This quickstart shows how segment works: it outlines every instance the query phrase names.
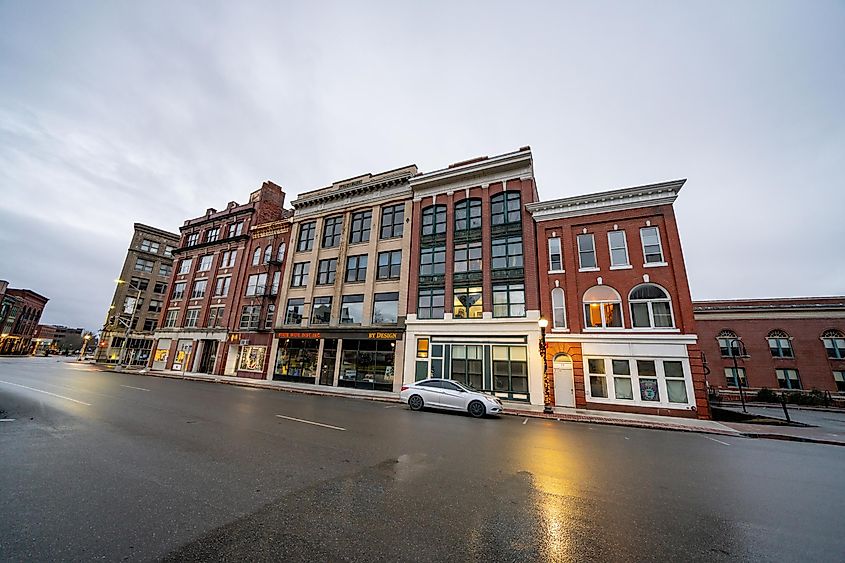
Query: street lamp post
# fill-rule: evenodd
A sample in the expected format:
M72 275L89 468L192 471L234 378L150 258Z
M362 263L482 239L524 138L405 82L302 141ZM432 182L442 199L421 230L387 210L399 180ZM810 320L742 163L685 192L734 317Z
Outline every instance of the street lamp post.
M742 382L742 379L738 371L738 364L737 359L739 355L743 357L746 355L744 346L739 337L733 337L728 341L731 352L731 356L733 360L734 370L734 374L740 394L743 413L747 413L746 405Z
M543 377L544 413L549 414L553 414L553 402L551 396L551 384L548 376L547 365L547 348L545 336L545 330L548 325L548 320L541 317L538 321L540 332L539 350L541 357L543 369Z
M87 347L88 342L91 338L91 334L90 333L83 335L83 342L82 347L80 351L80 354L79 361L83 361L84 357Z
M136 298L134 302L129 323L126 327L124 337L118 357L118 366L122 365L124 355L127 345L132 326L134 325L135 317L138 306L138 302L140 301L141 289L139 288L133 288L137 293ZM119 279L114 281L119 285L127 282L124 280Z

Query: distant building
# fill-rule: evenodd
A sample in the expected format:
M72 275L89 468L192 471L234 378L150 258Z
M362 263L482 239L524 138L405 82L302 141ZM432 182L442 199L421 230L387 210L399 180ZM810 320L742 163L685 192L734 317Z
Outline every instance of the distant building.
M134 223L134 231L110 306L107 312L99 344L94 359L102 363L119 363L134 366L145 366L149 361L153 344L153 336L168 288L168 283L172 272L173 252L179 244L179 235L140 223Z
M221 211L211 208L202 216L185 221L181 229L180 247L173 252L176 262L158 329L155 333L156 345L150 367L157 369L259 378L265 378L270 364L268 351L272 344L272 333L289 234L289 211L284 210L285 193L280 186L267 181L242 204L232 201Z
M694 301L694 312L700 338L700 347L704 351L710 372L706 379L711 387L726 389L738 389L738 384L753 389L815 390L845 393L845 297L822 297ZM732 355L738 339L741 344L736 370Z
M49 299L29 289L14 289L8 287L8 282L0 279L0 355L21 355L30 353L33 345L32 340L44 309Z
M58 352L68 350L77 350L81 348L83 341L83 328L72 328L61 325L51 325L39 324L36 330L34 339L38 351L45 351Z

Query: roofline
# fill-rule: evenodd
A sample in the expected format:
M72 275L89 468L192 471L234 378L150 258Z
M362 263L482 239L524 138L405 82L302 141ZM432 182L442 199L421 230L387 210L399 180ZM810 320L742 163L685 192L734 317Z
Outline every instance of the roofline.
M424 189L430 185L446 184L455 181L464 176L490 174L496 170L519 165L527 166L531 177L533 177L533 157L529 145L514 151L490 157L485 156L459 162L444 168L420 174L411 179L411 185L415 190Z
M178 242L180 235L155 227L141 223L135 222L133 226L135 230L140 230L148 232L159 235L166 238L171 238Z

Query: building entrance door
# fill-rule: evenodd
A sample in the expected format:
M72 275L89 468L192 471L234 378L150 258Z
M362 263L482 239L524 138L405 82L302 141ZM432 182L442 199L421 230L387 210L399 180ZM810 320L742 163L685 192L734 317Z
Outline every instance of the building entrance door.
M199 368L199 373L204 373L211 374L213 370L214 366L218 342L215 340L205 340L203 343L203 348Z
M334 382L334 377L336 365L338 339L325 339L324 341L321 367L319 381L319 385L325 385L332 386Z
M571 407L575 407L574 378L572 363L571 359L568 355L560 354L555 357L553 362L554 374L555 406Z

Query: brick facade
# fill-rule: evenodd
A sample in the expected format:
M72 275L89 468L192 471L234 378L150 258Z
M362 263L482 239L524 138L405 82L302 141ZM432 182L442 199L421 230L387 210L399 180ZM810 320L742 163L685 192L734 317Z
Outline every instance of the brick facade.
M23 355L31 352L33 345L32 340L44 309L49 299L29 289L19 289L9 288L6 280L0 280L0 355Z

